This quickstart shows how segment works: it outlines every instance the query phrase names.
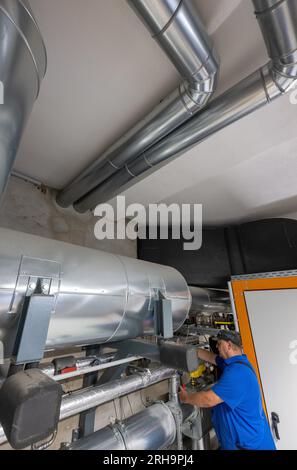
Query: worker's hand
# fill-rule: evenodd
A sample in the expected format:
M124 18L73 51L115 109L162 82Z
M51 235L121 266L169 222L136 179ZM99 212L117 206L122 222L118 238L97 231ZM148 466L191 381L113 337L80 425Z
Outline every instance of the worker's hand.
M181 386L183 387L180 387L179 396L180 401L183 403L187 403L189 393L185 390L185 386Z

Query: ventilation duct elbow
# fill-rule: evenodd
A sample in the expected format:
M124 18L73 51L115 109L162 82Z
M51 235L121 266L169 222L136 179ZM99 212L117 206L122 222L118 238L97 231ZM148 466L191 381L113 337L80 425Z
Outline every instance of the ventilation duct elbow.
M255 13L261 29L271 61L268 65L271 82L266 83L268 96L272 99L276 97L281 93L284 93L292 87L297 77L297 0L287 0L283 1L275 0L253 0L255 8Z
M181 103L186 109L190 115L195 114L199 110L206 105L216 86L219 61L211 41L205 30L204 26L201 21L191 2L176 0L167 0L152 2L149 0L127 0L131 6L149 30L153 37L164 51L184 79L179 88L179 91Z
M3 101L0 105L0 200L4 193L26 123L34 103L38 95L41 83L46 71L46 50L39 29L27 0L0 0L0 33L1 39L0 62L0 80L3 93Z
M141 155L145 156L145 152L153 145L168 135L188 120L206 105L214 90L216 85L219 66L219 59L200 19L192 0L128 0L129 5L134 9L183 78L183 82L149 114L113 145L104 152L89 168L58 195L57 200L59 205L66 207L76 202L114 174Z
M297 0L253 0L257 16L267 48L270 59L269 63L247 77L210 103L205 110L201 112L168 136L160 141L135 160L88 194L74 205L75 209L79 212L84 212L110 199L122 191L124 186L131 185L135 179L153 167L183 153L225 127L266 105L286 92L294 85L297 79Z

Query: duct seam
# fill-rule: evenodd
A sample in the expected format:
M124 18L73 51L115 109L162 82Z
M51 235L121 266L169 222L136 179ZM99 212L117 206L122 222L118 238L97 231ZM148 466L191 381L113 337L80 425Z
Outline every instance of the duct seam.
M188 107L184 98L184 93L186 93L186 88L184 85L185 91L182 90L182 88L185 82L179 85L179 93L180 99L184 106L186 110L192 117L193 113Z
M24 2L23 0L19 0L20 3L26 11L31 18L41 38L42 38L42 35L40 29L36 20L32 12ZM47 71L48 60L47 59L47 51L44 42L43 43L43 49L45 56L45 67L43 75L43 79Z
M267 8L267 9L260 11L255 10L255 14L257 17L263 15L265 15L269 13L274 11L275 10L283 3L288 0L279 0L276 4L272 6Z
M107 163L109 163L114 169L118 170L121 168L117 166L110 160L108 160Z
M175 19L183 3L183 0L180 0L180 1L175 11L165 26L157 33L153 35L152 34L152 38L156 39L164 34L166 31L170 26Z
M107 339L105 343L109 342L115 337L117 333L120 329L124 321L127 311L130 294L130 287L128 273L125 265L122 260L120 256L115 255L122 266L123 267L123 271L125 275L126 285L125 298L125 302L122 317L117 327L109 339Z
M148 166L152 168L153 166L150 162L146 156L145 151L143 154L143 158L147 164Z
M137 176L131 172L128 166L129 165L125 165L125 168L129 175L130 174L133 178Z
M35 99L35 101L38 97L41 85L41 81L43 77L40 77L38 66L32 50L30 45L25 35L17 24L7 11L0 4L0 10L9 20L17 31L22 40L25 44L27 48L31 58L33 62L34 68L36 72L37 80L37 91Z

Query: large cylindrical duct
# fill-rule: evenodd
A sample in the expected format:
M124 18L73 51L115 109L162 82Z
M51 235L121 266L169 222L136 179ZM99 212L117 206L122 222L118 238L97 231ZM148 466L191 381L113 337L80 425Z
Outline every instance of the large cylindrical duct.
M46 71L46 52L42 37L27 0L0 0L0 35L1 39L0 58L0 203L4 193L26 123L34 103L38 95L41 83Z
M158 298L159 293L171 301L174 331L178 329L185 321L191 304L191 296L186 282L180 273L172 268L64 243L0 228L0 339L4 344L5 356L10 357L24 299L33 288L38 279L43 279L48 293L56 296L46 343L46 350L52 350L90 344L100 344L154 334L154 300Z
M174 442L176 434L176 424L170 408L163 403L157 403L129 418L119 424L102 429L93 434L70 445L68 450L160 450L168 448Z
M89 167L63 190L58 194L57 201L61 206L66 207L80 199L108 178L118 170L124 167L138 156L143 154L150 147L189 119L206 105L214 90L216 85L219 66L219 59L214 50L213 45L202 23L192 0L127 0L130 5L145 24L152 36L161 47L182 76L183 80L179 87L163 100L143 119L113 145L109 148Z
M183 153L217 132L269 103L291 89L297 78L297 0L253 0L257 16L269 54L270 62L234 86L209 104L207 108L169 135L147 150L144 155L140 156L124 168L118 171L111 177L75 204L76 211L83 212L93 208L98 204L106 201L120 193L122 188L153 167Z
M218 312L223 313L232 311L230 300L230 297L228 291L213 289L202 288L193 286L189 286L192 298L191 311L194 312Z

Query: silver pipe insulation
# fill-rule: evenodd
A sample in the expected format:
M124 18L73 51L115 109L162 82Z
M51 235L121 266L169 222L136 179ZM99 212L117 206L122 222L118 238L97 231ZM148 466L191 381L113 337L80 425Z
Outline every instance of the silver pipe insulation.
M158 367L157 369L136 373L129 377L110 382L104 385L86 390L79 393L65 396L62 401L60 420L65 419L89 409L97 407L107 402L142 389L169 378L174 374L174 370L164 367Z
M154 305L160 293L171 302L173 330L178 330L186 320L191 303L191 296L186 282L182 275L173 268L69 244L6 229L0 227L0 339L4 346L5 358L11 358L25 297L33 294L39 279L44 279L48 294L53 296L52 310L45 347L45 351L53 351L92 344L104 344L144 336L155 336Z
M80 199L120 169L140 155L145 159L145 151L185 122L205 106L213 92L216 85L219 66L219 59L215 52L211 41L207 34L192 0L127 0L129 4L141 19L154 38L183 77L183 81L177 89L173 92L156 107L149 114L113 145L106 150L99 158L61 192L57 195L57 201L61 206L67 207Z
M22 136L25 127L34 103L38 95L42 80L45 74L47 61L45 46L39 29L29 4L28 0L0 0L0 34L2 46L0 50L0 87L1 91L0 108L0 203L5 191Z
M168 379L175 374L175 370L165 367L157 367L159 368L139 372L125 378L110 382L104 385L92 387L93 388L67 394L63 397L60 412L60 421L78 414L84 411L97 407L115 399L143 389L160 382ZM7 440L1 425L0 428L0 445L4 443Z
M169 400L172 402L178 403L178 390L180 382L180 376L176 373L170 377L169 386Z
M192 298L192 303L190 311L195 312L218 312L223 313L232 312L229 293L223 290L203 288L191 286L189 286Z
M174 443L176 435L176 424L171 410L164 402L159 402L132 416L122 422L112 426L109 426L71 444L66 448L69 450L162 450Z
M162 450L166 449L177 440L178 450L183 450L182 427L183 423L188 422L193 423L198 417L196 408L191 405L181 405L173 400L166 403L159 402L117 424L108 426L86 437L71 444L66 444L63 448L69 450Z
M257 16L271 61L244 79L210 103L208 107L172 133L147 150L144 155L140 156L130 164L120 170L90 193L75 205L75 209L80 212L92 209L98 204L105 202L121 192L122 188L153 167L183 153L217 132L269 103L289 91L296 81L297 77L297 0L253 0Z

